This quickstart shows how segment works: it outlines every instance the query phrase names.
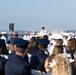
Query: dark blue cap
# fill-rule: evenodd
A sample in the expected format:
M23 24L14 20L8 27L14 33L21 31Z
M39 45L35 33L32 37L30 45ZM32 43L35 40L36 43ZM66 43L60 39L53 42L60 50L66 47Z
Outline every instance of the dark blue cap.
M39 39L38 42L40 45L47 45L51 42L46 38L41 38L43 39Z
M8 40L7 44L12 44L10 43L14 44L17 38L10 38L10 40Z
M23 38L18 38L14 41L14 45L15 45L20 48L26 48L28 46L29 42L29 41L21 39Z
M3 44L4 42L5 44L5 40L4 39L0 39L0 48Z

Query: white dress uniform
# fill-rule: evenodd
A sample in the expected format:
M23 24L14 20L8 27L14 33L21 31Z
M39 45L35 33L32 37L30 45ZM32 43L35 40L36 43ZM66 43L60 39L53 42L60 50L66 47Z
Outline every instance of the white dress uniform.
M47 31L45 30L41 30L40 33L40 35L47 35Z
M2 33L1 31L2 37L1 35L1 39L4 39L6 44L7 44L7 40L5 36L2 34L6 34L7 33L3 31Z
M30 36L28 35L24 35L23 38L24 40L28 40L29 41L30 40Z
M7 37L3 36L0 38L5 40L6 43L6 38Z

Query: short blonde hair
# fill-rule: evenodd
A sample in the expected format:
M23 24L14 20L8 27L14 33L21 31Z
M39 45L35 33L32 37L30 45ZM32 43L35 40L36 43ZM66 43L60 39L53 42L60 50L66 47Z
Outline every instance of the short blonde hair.
M8 47L11 52L14 52L15 50L14 45L12 44L8 44Z

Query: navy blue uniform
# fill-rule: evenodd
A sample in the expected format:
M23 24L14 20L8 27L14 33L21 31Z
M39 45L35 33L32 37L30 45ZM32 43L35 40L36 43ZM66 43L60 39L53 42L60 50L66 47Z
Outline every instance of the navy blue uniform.
M6 61L6 59L0 56L0 75L4 75L5 73L4 69Z
M5 67L5 75L31 75L31 71L30 64L23 59L25 58L20 57L22 56L16 55L12 58L7 60Z
M8 55L8 59L10 59L14 57L15 56L15 52L13 52ZM28 56L27 53L24 57L24 59L26 62L30 62L28 60Z
M45 71L44 67L45 61L48 56L49 55L45 54L46 53L42 50L39 50L33 54L32 55L30 59L31 67L33 69L38 70Z

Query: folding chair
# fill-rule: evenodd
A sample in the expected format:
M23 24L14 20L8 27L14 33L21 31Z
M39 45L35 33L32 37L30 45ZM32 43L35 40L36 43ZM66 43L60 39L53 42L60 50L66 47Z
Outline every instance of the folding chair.
M34 75L41 75L43 74L39 71L32 69L31 70L31 74Z
M42 75L50 75L52 74L48 73L42 72Z

